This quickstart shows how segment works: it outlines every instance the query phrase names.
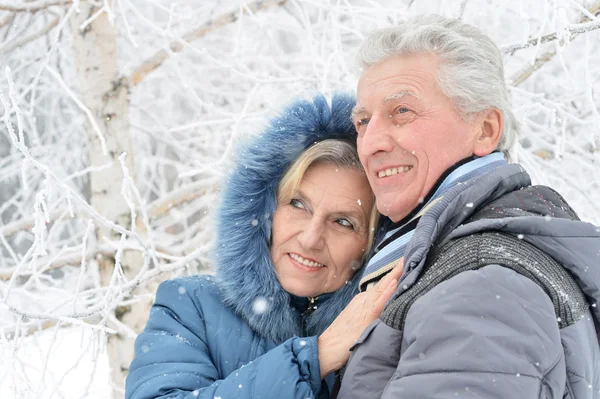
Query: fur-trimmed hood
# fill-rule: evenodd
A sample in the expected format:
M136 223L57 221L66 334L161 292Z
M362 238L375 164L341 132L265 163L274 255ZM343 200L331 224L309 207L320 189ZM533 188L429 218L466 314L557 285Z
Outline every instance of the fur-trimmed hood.
M260 135L240 145L234 157L235 165L223 188L222 199L217 215L216 276L225 305L231 308L259 334L280 343L293 336L318 335L326 329L357 292L358 283L362 270L357 271L350 282L334 293L317 302L317 307L306 319L304 332L302 317L299 310L294 309L290 301L299 302L297 298L284 291L277 278L272 264L269 245L271 237L272 216L276 208L276 193L279 182L289 165L307 148L315 142L335 138L356 140L356 133L351 121L351 111L355 103L352 97L344 95L334 95L330 105L322 95L317 95L312 101L302 100L292 103L277 117L273 119Z

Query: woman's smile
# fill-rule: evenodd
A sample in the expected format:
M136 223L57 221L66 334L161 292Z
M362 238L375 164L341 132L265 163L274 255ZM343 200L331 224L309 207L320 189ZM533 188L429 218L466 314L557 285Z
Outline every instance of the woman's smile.
M325 265L314 260L294 253L290 253L289 256L293 264L295 264L302 268L308 268L309 271L314 271L319 269L325 267Z

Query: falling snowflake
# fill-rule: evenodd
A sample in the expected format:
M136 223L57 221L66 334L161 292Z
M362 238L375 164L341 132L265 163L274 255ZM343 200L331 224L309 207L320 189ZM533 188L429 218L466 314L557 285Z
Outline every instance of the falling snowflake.
M252 307L254 313L258 315L264 314L264 313L268 310L269 304L266 298L262 297L259 297L254 300Z

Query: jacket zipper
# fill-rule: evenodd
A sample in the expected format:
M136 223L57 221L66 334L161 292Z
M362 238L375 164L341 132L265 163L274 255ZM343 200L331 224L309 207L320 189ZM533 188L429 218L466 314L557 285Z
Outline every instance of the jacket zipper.
M302 314L303 317L305 317L309 315L315 310L317 309L316 301L318 300L318 297L308 297L309 303L307 308Z
M303 336L307 336L306 325L306 319L313 311L317 309L317 307L316 303L318 299L318 297L308 297L309 302L306 310L301 314L302 324L302 330Z

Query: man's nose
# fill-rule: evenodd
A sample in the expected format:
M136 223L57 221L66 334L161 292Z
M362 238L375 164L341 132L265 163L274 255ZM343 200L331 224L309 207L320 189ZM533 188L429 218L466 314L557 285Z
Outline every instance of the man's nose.
M387 120L387 121L382 117L373 117L371 119L366 127L365 131L358 143L358 147L359 154L363 157L372 155L381 152L392 152L394 145L394 138L392 135L392 129L393 127L391 121Z
M325 230L324 222L314 215L305 225L303 229L300 233L298 237L299 242L304 248L309 250L318 249L322 248L324 240L324 236Z

